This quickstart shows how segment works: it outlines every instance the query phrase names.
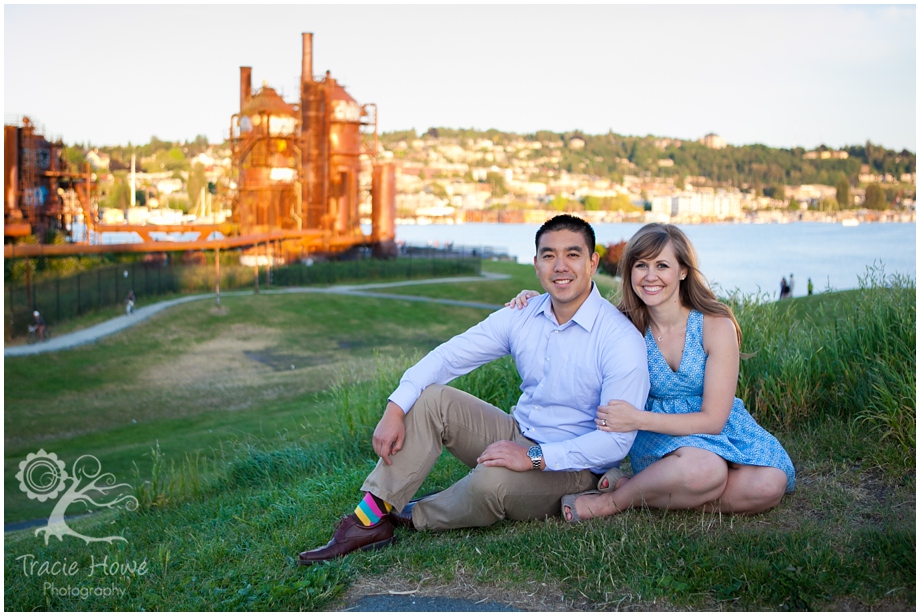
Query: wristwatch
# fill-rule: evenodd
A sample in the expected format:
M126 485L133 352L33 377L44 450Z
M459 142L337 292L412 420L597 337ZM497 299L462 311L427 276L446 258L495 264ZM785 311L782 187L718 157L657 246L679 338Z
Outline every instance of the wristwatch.
M541 470L541 463L543 459L543 454L542 449L540 445L536 445L529 448L527 452L528 457L531 459L533 466L533 470Z

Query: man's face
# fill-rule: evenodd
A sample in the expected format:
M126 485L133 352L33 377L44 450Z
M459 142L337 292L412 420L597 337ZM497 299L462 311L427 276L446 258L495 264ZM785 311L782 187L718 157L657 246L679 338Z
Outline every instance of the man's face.
M544 290L551 296L555 313L560 322L571 318L590 293L593 275L596 271L599 259L593 248L586 245L584 237L581 233L565 230L546 232L541 236L534 262L537 275Z

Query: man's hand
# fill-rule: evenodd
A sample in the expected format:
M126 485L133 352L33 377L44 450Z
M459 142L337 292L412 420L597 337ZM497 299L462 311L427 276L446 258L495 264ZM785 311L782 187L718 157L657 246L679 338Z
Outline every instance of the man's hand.
M405 437L405 414L399 406L389 401L382 417L378 423L373 434L373 445L375 453L381 457L387 465L391 465L390 456L401 450Z
M477 462L486 466L505 467L511 470L523 472L533 470L533 464L527 453L528 448L512 441L499 441L488 446L477 459ZM545 463L541 463L541 467L545 467Z

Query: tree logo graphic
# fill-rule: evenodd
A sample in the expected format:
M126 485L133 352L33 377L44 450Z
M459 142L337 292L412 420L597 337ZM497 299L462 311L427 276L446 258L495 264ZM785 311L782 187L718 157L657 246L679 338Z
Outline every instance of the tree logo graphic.
M43 534L46 546L53 535L61 541L66 534L82 539L87 543L125 541L124 537L114 536L95 538L78 533L69 527L65 519L66 510L72 504L80 502L99 508L113 508L123 503L130 512L138 508L138 500L132 495L124 492L123 488L132 489L129 484L117 482L113 473L101 473L101 464L95 456L83 455L74 462L69 474L66 469L66 463L53 454L41 449L36 453L29 453L25 461L19 463L20 470L16 475L20 489L31 499L42 502L59 499L50 516L47 525L36 529L35 535Z

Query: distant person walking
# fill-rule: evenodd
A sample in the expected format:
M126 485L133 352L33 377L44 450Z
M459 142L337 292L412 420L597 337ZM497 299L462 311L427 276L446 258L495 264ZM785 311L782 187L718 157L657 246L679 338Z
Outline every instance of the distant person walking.
M794 274L790 272L790 275L788 283L788 297L792 297L794 289L795 282L794 279Z
M807 281L807 292L808 296L814 295L813 294L814 287L811 278L809 277Z
M129 290L125 300L126 308L126 314L130 315L134 312L136 299L135 295L133 290Z
M789 295L789 287L786 278L783 276L780 285L780 299L786 299Z
M34 331L38 337L39 341L44 342L45 338L45 334L46 324L44 320L39 311L35 310L33 313L33 323L32 327Z

